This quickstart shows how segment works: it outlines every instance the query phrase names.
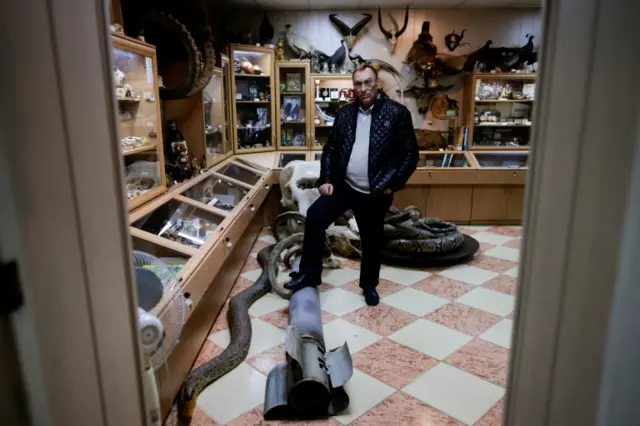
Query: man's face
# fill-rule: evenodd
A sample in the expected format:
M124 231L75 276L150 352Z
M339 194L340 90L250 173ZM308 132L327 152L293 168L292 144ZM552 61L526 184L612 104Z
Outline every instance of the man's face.
M367 107L372 104L378 91L378 80L373 70L367 68L363 70L356 72L353 78L353 83L357 98L363 106Z

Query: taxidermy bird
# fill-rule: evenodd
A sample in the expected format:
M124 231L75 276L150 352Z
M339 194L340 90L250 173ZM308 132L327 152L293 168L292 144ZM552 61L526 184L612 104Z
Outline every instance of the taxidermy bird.
M262 44L267 44L271 42L274 36L275 32L274 28L268 19L267 13L265 10L263 20L259 28L259 36Z
M348 26L343 22L337 18L337 14L330 14L329 18L333 24L337 27L341 34L344 40L346 40L348 49L352 49L355 43L358 34L368 23L372 18L372 14L363 14L364 18L359 21L355 26L351 27Z
M433 42L433 38L429 31L430 27L430 22L424 21L422 27L422 31L417 40L415 40L407 56L406 62L411 65L415 65L422 70L432 67L437 54L437 48Z
M449 34L446 35L444 39L445 45L448 49L449 51L453 51L458 47L459 47L464 36L466 29L463 29L461 33L460 34L456 34L455 30Z
M528 41L525 45L521 47L519 54L519 64L524 65L531 66L537 62L537 52L534 52L534 47L533 42L534 36L527 34L526 37L528 37Z
M409 13L409 6L407 6L405 13L404 23L402 28L398 30L393 31L387 30L383 27L382 18L382 13L379 7L378 14L378 24L381 31L384 35L391 45L389 52L390 54L394 54L398 41L399 37L406 31L408 25Z
M327 62L330 68L334 65L338 71L345 61L347 54L346 40L341 40L341 45L332 56L327 58L326 62Z
M310 58L314 56L318 56L318 51L314 48L312 44L307 38L297 34L291 31L291 25L287 24L285 27L285 40L287 44L294 54L298 56L300 60L301 59L306 58Z

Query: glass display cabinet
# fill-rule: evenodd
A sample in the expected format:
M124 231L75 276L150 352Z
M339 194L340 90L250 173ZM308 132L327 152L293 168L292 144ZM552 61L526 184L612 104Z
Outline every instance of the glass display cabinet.
M166 179L164 171L164 157L161 127L156 54L153 46L129 38L113 35L113 74L114 88L118 106L120 147L122 154L125 173L125 182L129 210L136 208L160 194L166 190Z
M464 112L466 124L469 128L468 143L470 149L478 149L521 150L528 149L530 143L533 107L535 98L536 74L516 73L474 73L468 76L464 98Z
M229 145L226 133L225 107L223 83L223 69L216 68L212 77L209 83L202 92L204 105L205 129L205 164L207 168L211 167L226 157L229 152L228 145Z
M338 109L343 105L353 100L355 94L353 90L352 78L351 74L311 74L310 78L313 82L313 99L310 103L313 107L313 111L308 115L313 118L313 122L311 136L313 143L312 149L322 149L322 147L327 141Z
M515 152L511 151L503 152L492 151L490 152L474 152L473 155L474 156L479 168L484 169L524 169L528 168L529 152Z
M275 120L275 113L273 105L274 67L274 48L232 44L230 48L230 55L233 62L231 69L231 100L233 104L234 123L235 127L234 138L234 153L255 152L273 150L276 133L273 124Z
M322 157L322 152L314 152L312 158L309 160L314 161L321 161Z
M419 157L418 168L445 168L449 169L472 168L473 164L466 152L454 151L448 151L446 152L428 152L420 153Z
M293 161L299 160L300 161L305 161L307 158L307 152L286 152L279 154L278 159L277 168L284 168L288 164Z
M310 129L308 116L309 104L309 97L306 89L310 87L310 61L278 61L275 65L275 77L278 94L276 98L276 113L278 149L287 150L304 148L309 146L310 134Z

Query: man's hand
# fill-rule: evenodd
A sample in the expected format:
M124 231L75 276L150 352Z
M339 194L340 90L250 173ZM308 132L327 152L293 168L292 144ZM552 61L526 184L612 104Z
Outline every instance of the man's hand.
M392 190L391 189L387 189L384 191L384 195L390 195L392 194Z
M334 188L332 184L324 184L319 187L319 191L321 195L326 196L330 196L333 194Z

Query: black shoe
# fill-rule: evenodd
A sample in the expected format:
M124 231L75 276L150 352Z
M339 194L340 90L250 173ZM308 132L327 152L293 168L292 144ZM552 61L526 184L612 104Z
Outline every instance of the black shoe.
M321 283L316 280L311 279L306 275L298 272L294 272L289 275L292 279L291 281L283 285L284 288L293 292L295 292L303 288L308 287L318 287Z
M370 288L365 288L363 289L363 293L366 303L370 306L374 306L378 305L379 301L379 295L377 292L375 288L369 287Z

